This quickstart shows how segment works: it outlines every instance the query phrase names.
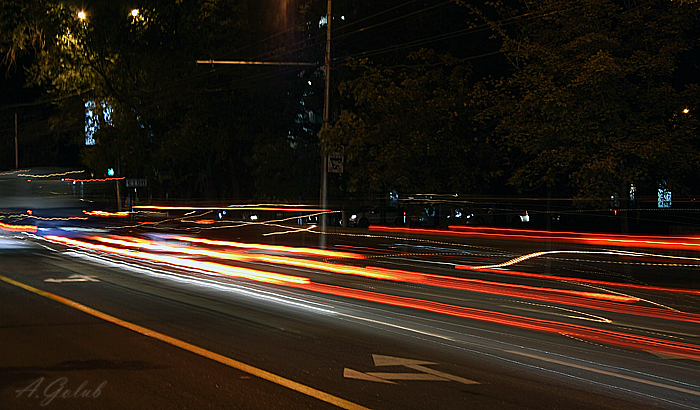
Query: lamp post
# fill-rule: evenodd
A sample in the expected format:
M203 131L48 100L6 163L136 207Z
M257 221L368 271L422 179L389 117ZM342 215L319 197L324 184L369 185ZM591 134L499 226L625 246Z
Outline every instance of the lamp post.
M327 35L325 53L325 79L324 102L322 131L327 131L329 127L330 87L330 82L331 60L330 56L331 52L331 0L327 0L327 24L326 31ZM327 148L323 142L321 142L321 151L322 161L320 203L322 210L326 209L328 204L328 155ZM321 234L319 244L322 248L326 246L326 242L327 216L324 210L322 211L320 220L321 230Z

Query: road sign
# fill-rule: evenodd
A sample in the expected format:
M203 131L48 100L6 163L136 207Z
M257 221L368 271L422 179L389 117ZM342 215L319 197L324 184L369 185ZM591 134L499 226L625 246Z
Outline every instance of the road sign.
M126 187L143 187L147 186L147 180L145 179L126 179Z
M344 169L344 158L342 153L336 152L330 152L328 159L328 173L343 173Z
M419 372L399 372L395 373L385 372L362 372L347 368L344 369L344 377L362 380L386 383L395 384L392 380L411 380L434 381L454 381L469 385L481 383L442 372L424 366L427 365L434 365L438 363L373 354L373 358L375 366L402 366Z

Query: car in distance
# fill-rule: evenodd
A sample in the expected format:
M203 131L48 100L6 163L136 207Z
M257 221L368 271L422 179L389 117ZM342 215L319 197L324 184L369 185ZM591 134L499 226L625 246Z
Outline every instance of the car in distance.
M397 208L392 206L382 208L374 206L376 207L364 207L351 214L348 219L348 226L354 226L363 228L367 228L371 225L395 225L393 226L403 225L404 221L404 213Z
M459 225L458 224L480 226L488 225L492 226L517 225L529 222L530 218L528 211L514 208L498 204L475 207L459 207L453 209L449 217L451 219L450 224Z

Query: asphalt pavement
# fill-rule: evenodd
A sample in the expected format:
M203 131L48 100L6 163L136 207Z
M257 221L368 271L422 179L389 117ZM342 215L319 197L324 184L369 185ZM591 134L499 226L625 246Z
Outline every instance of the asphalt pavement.
M209 235L211 239L294 247L290 260L276 259L287 249L246 250L246 261L225 261L227 266L308 279L300 285L288 285L223 274L202 266L173 265L169 259L139 259L148 249L122 255L86 246L99 242L76 234L71 239L85 242L67 244L34 237L7 235L0 250L1 344L0 408L207 408L536 409L554 408L583 409L698 408L700 404L699 296L694 295L696 263L689 251L646 249L644 255L604 254L601 246L549 240L547 244L506 238L469 238L401 231L335 230L327 239L327 251L355 253L359 257L312 256L302 259L300 247L314 247L319 233L307 231L272 237L240 230L232 234ZM455 268L459 267L495 266L539 250L595 252L546 254L508 266L507 273ZM651 283L649 271L681 272L664 283ZM177 258L210 263L222 255L205 253ZM223 244L188 243L199 250L222 251ZM147 255L170 256L182 249L149 249ZM577 278L588 282L547 279L529 274Z

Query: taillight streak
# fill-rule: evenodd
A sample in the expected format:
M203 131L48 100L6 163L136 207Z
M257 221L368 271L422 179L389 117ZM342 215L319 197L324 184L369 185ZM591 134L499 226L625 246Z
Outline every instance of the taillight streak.
M260 262L318 270L339 274L350 275L390 281L418 284L436 287L553 303L618 313L695 323L700 323L700 316L682 312L651 307L621 304L639 302L639 298L633 296L552 288L546 288L515 284L503 283L414 272L402 270L373 267L362 267L297 258L258 254L227 252L182 246L174 246L137 238L126 237L122 239L99 237L91 237L90 239L123 246L128 246L164 252L172 252L242 262ZM507 273L500 270L479 269L483 271L498 273ZM545 274L544 278L553 278Z
M688 343L673 341L574 324L448 304L432 301L311 282L309 278L282 274L209 262L193 260L119 248L47 234L46 239L54 242L127 257L205 271L233 277L268 283L310 291L399 307L408 308L484 322L547 333L559 334L579 339L621 347L662 353L700 361L700 347ZM696 315L686 315L679 312L667 312L667 316L662 315L659 309L620 305L610 301L590 301L588 307L599 309L615 309L620 312L695 322L699 321ZM412 279L421 278L423 283L437 286L454 285L464 282L476 286L476 280L447 277L386 269L371 269L373 274L381 273L396 280L406 274ZM563 301L583 303L580 297L568 296L558 300L546 299L559 303ZM508 288L517 288L523 285L506 284L505 288L493 293L508 295ZM329 263L299 260L308 266L312 263L339 267ZM346 266L349 271L362 272L370 269ZM488 288L472 288L473 291L488 293ZM481 286L491 285L503 288L502 284L477 283ZM126 243L137 244L141 241L124 241Z

